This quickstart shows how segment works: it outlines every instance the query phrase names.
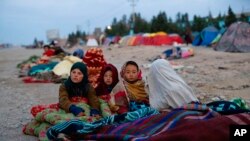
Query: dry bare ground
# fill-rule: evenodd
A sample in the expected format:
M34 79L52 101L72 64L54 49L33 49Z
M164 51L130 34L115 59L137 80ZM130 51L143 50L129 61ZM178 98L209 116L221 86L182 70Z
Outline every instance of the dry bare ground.
M18 47L14 48L0 50L0 85L1 83L0 92L0 141L34 141L38 139L35 137L29 136L22 134L22 126L31 120L32 116L29 112L31 106L38 104L46 104L58 102L58 91L59 85L50 83L42 84L24 84L18 76L18 70L15 66L32 55L41 55L43 51L42 49L25 49ZM195 56L190 58L184 59L174 60L174 62L184 66L182 69L176 70L183 78L194 90L201 101L205 103L214 100L221 99L230 100L231 98L238 97L243 98L250 106L250 53L235 53L217 52L209 48L198 47L200 48L194 48L195 52ZM170 47L102 47L106 61L115 65L119 69L121 68L122 64L129 60L134 60L140 65L144 76L147 75L148 68L147 66L152 62L148 61ZM77 48L81 48L86 51L89 47L82 47L78 46Z

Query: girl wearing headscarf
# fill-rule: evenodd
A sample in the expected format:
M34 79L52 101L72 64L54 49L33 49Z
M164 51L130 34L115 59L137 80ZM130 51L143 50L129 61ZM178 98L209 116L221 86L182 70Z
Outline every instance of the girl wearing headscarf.
M159 59L155 61L154 61L151 66L149 70L149 73L147 78L149 90L149 98L150 106L159 110L169 108L176 108L183 105L195 101L193 102L198 102L198 100L193 91L192 88L187 85L184 81L175 71L171 66L167 60L163 59Z
M112 90L119 81L118 75L118 71L116 67L115 66L111 64L108 64L104 66L101 71L100 76L98 80L99 83L96 89L96 92L97 96L104 97L110 94Z
M89 84L88 77L87 68L85 64L81 62L77 62L71 67L70 74L69 78L62 84L61 85L59 89L59 104L61 108L68 112L72 113L76 116L81 116L86 115L85 110L80 107L76 106L77 102L84 102L90 105L91 108L90 112L90 116L99 116L100 114L99 110L100 106L95 90L90 83Z
M118 71L116 67L115 66L111 64L107 64L102 68L99 79L98 80L99 83L97 87L96 88L96 92L98 97L107 103L108 103L108 109L103 110L101 111L106 111L105 115L106 114L107 115L112 112L112 113L116 113L121 114L127 112L128 112L128 101L126 96L124 86L123 88L119 82L118 84L119 80ZM102 110L102 105L101 104L101 108Z

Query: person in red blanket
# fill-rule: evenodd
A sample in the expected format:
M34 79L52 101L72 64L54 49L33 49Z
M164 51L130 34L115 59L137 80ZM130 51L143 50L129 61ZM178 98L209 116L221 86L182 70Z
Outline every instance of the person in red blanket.
M45 45L43 46L44 50L44 51L41 58L38 60L37 59L37 64L47 64L49 62L50 58L50 57L55 55L55 53L54 49L51 49L49 45Z
M55 52L53 48L52 50L49 45L44 45L43 49L44 47L44 51L43 56L45 56L49 57L53 56Z

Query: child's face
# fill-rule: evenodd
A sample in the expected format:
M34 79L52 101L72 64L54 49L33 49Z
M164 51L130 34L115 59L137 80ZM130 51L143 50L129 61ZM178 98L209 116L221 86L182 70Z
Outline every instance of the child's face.
M77 69L73 69L70 74L70 76L71 80L75 83L80 83L83 79L84 75L83 74L80 70L76 68Z
M104 75L104 83L107 85L111 85L113 81L112 76L112 71L109 70L105 72Z
M127 81L131 81L129 82L136 81L138 78L138 71L136 66L130 64L126 66L125 70L124 79Z

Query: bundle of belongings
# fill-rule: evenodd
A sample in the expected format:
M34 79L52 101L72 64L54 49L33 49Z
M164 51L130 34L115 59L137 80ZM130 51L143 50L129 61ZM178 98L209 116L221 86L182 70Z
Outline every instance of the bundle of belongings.
M178 59L184 58L184 59L188 58L192 56L194 56L194 49L190 47L182 47L176 46L171 48L170 48L162 52L161 55L159 55L151 59L149 59L150 62L154 61L158 59L165 59L169 60Z
M102 50L97 48L91 48L87 50L85 55L83 50L79 48L76 48L72 54L68 54L62 57L62 53L60 53L60 59L59 61L57 56L46 57L46 56L41 57L37 56L32 56L26 60L16 66L20 69L20 73L19 77L22 77L22 81L25 83L60 83L62 82L69 77L70 73L70 69L74 63L78 62L82 62L86 63L89 71L89 80L94 87L98 86L97 85L97 79L103 66L106 64ZM39 59L39 63L37 63L38 61Z
M163 52L161 57L165 59L171 60L174 59L187 58L194 55L194 51L193 48L189 47L174 47L170 49L168 49Z

